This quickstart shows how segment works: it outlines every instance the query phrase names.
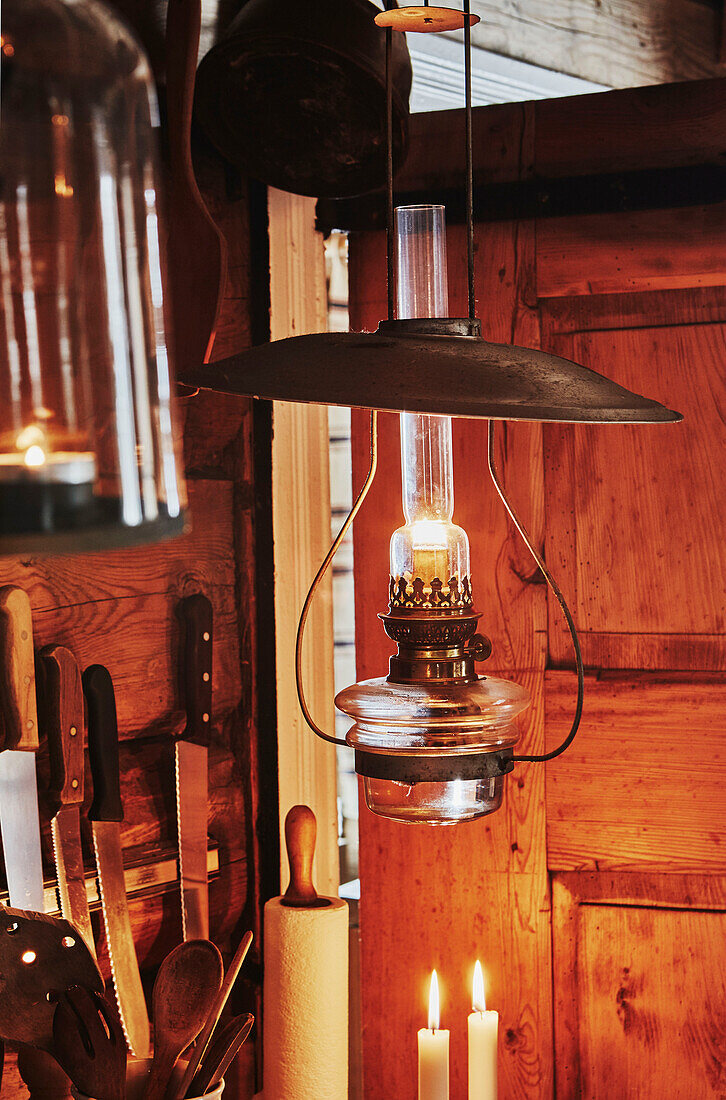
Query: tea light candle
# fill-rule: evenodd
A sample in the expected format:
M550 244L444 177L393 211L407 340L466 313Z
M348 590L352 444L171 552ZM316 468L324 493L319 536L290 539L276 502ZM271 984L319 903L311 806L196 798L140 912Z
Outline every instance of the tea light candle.
M474 972L473 991L473 1010L468 1019L468 1100L497 1100L497 1041L499 1016L498 1012L486 1009L482 968L480 963L477 959Z
M428 1028L421 1028L418 1033L418 1100L449 1100L449 1031L439 1029L440 1015L438 980L436 970L432 970L429 1000Z

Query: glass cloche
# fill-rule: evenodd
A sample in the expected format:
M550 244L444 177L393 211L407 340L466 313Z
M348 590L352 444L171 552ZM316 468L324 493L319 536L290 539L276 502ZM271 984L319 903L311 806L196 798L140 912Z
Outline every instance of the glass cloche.
M174 420L172 374L164 328L156 165L159 116L149 65L136 39L114 13L98 0L4 0L2 7L0 138L0 552L100 549L161 539L183 531L186 499Z

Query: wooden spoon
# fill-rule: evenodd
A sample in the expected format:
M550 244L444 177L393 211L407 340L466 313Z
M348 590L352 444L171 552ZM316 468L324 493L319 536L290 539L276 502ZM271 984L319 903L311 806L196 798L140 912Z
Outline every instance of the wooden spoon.
M99 993L77 986L65 991L56 1004L53 1022L55 1057L78 1090L96 1100L125 1100L127 1046L123 1032L107 1001Z
M188 1095L191 1084L195 1074L204 1061L212 1036L252 942L253 932L246 932L224 977L224 981L210 1010L204 1023L204 1027L180 1084L174 1091L174 1097L180 1100Z
M223 980L223 964L220 952L214 944L207 940L189 940L175 948L164 960L157 976L153 991L154 1055L150 1078L146 1093L146 1100L162 1100L179 1056L199 1035L217 998Z

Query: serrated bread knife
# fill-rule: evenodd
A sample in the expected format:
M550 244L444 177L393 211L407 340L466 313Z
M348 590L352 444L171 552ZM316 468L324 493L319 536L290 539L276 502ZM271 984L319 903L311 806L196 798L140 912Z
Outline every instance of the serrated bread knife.
M115 990L121 1020L131 1052L140 1058L148 1057L150 1052L150 1033L148 1013L139 972L126 896L121 831L123 812L120 794L117 716L113 684L108 670L100 665L92 665L83 673L82 682L87 705L88 746L94 789L94 798L88 816L91 821L105 928Z
M179 611L184 633L183 642L182 689L186 707L187 721L182 737L175 745L177 820L181 888L183 935L185 940L209 938L208 874L207 869L208 829L208 756L207 743L211 721L212 687L212 637L213 615L212 605L206 596L198 593L181 601Z
M35 754L38 747L38 733L31 609L27 593L16 586L0 587L0 747L0 823L10 903L13 908L43 913L44 897Z
M40 665L43 674L39 682L40 719L48 741L50 764L50 797L57 808L51 823L60 907L63 917L77 927L94 957L95 950L86 885L80 822L80 811L84 798L84 699L79 667L72 653L65 646L46 646L40 653Z

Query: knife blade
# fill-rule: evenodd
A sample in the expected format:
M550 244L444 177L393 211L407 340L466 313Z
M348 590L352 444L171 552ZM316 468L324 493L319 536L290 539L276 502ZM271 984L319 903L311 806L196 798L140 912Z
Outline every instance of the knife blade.
M117 717L113 684L108 670L100 665L92 665L83 673L82 683L87 705L88 746L94 789L94 797L88 816L91 821L103 914L117 1004L129 1047L138 1058L148 1057L150 1052L150 1034L148 1013L143 991L135 949L126 895L121 836L123 813L120 791Z
M187 716L187 723L182 737L175 746L177 818L182 907L183 940L209 939L208 878L207 874L208 778L208 752L206 744L211 721L212 687L212 644L213 608L207 597L198 593L181 601L179 612L184 627L183 672L182 684Z
M0 725L2 729L2 751L0 755L0 822L10 902L12 907L43 913L44 897L35 754L38 747L38 734L31 607L26 591L14 586L5 586L0 589Z
M61 915L79 929L90 951L96 957L86 885L80 823L80 810L84 797L84 700L80 671L72 653L64 646L52 645L43 648L40 653L40 665L43 670L40 715L48 741L50 764L50 796L57 809L51 822Z

